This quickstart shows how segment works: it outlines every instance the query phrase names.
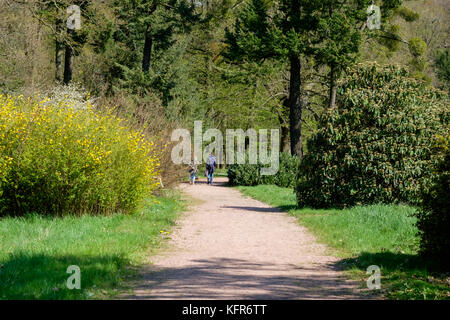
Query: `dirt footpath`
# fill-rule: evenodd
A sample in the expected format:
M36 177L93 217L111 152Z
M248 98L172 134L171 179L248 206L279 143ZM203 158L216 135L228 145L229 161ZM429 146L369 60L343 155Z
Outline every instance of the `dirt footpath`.
M226 178L217 178L213 187L200 180L196 185L183 184L180 188L191 197L199 200L179 221L169 241L169 250L150 258L151 264L144 268L142 278L134 286L134 294L127 299L357 299L362 297L358 289L359 284L346 278L336 267L337 259L326 254L326 247L317 243L314 237L292 217L263 203L244 196L238 191L225 186Z

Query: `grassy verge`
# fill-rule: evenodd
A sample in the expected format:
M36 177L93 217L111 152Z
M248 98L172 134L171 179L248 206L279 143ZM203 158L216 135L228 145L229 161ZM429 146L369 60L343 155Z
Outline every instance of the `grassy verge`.
M161 245L161 241L166 237L178 214L185 206L178 195L172 194L148 199L141 209L132 215L90 216L53 218L31 215L21 218L4 217L0 219L0 299L97 299L113 297L119 293L126 279L135 275L137 271L136 267L143 263L146 256ZM71 275L65 272L70 265L80 266L81 276L81 290L69 290L66 286L67 278Z
M219 168L215 170L214 176L217 177L228 177L227 169L221 169Z
M298 218L299 222L316 235L319 240L332 248L334 254L342 258L339 264L364 285L367 278L366 270L369 265L377 265L381 267L382 279L382 287L381 294L388 298L395 299L450 299L450 282L448 274L437 273L430 271L434 269L431 263L422 259L417 254L418 237L415 225L414 208L408 206L394 205L382 205L362 206L339 210L333 209L327 210L299 209L296 204L296 197L292 190L275 186L260 185L253 187L237 187L240 191L247 195L288 212Z

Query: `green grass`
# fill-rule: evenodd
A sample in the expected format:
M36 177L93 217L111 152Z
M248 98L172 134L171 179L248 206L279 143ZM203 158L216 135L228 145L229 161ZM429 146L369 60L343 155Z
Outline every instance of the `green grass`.
M367 278L366 270L369 265L377 265L381 267L382 279L382 295L392 299L450 299L450 283L448 275L431 271L435 269L431 262L426 261L417 255L418 243L415 213L415 208L403 205L384 205L360 206L340 210L336 209L322 210L303 208L297 208L296 197L292 190L275 186L262 185L253 187L236 187L243 193L280 209L288 212L297 218L301 224L307 227L319 240L332 248L334 254L342 258L339 265L350 273L354 277L360 279L363 286Z
M217 168L215 171L214 176L217 177L228 177L227 169L223 169Z
M184 206L178 195L173 194L163 197L150 198L136 213L129 215L116 214L109 216L89 216L54 218L31 215L20 218L5 217L0 219L0 299L69 299L110 298L123 291L126 280L135 276L137 268L152 251L160 247L175 219ZM81 290L69 290L66 286L67 278L71 275L66 272L68 265L78 265L81 271Z

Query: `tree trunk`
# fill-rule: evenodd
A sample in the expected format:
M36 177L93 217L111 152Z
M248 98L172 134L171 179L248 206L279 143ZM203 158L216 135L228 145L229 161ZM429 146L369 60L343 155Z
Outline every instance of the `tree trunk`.
M74 54L73 53L73 49L69 43L67 43L65 47L64 68L64 84L66 84L66 85L70 83L72 79L73 65L73 58ZM67 29L69 35L72 35L73 31L74 30Z
M291 153L291 149L289 135L289 124L288 124L283 116L279 114L278 116L281 130L281 135L280 139L281 145L281 150L282 152ZM283 104L287 104L287 100L283 100Z
M330 109L334 109L336 104L337 84L336 86L336 68L334 64L331 64L330 67L329 91L329 107Z
M62 44L57 39L55 42L55 79L58 83L62 81L62 74L63 72L62 67L63 55Z
M143 56L142 65L142 71L146 73L149 71L151 58L152 48L152 40L153 40L150 32L148 28L147 29L145 35L145 39Z
M337 75L336 74L336 66L334 62L330 63L330 68L329 89L329 109L334 109L336 104L336 91L337 93L336 79ZM331 2L329 6L329 17L331 18L333 14L334 9L333 2Z
M288 153L291 154L291 147L289 137L289 131L288 127L284 126L282 126L281 129L281 136L282 152Z
M301 159L303 154L302 141L302 121L302 111L301 88L301 80L300 76L301 68L300 58L296 55L292 55L290 58L290 76L289 93L288 104L289 108L290 128L291 152L292 155L297 155Z
M62 80L63 68L62 70L63 54L63 46L61 42L59 40L59 34L55 34L55 78L56 82L60 83ZM59 20L56 23L56 27L57 33L60 30L62 22L63 21Z
M73 51L72 47L68 44L67 43L65 47L64 76L64 84L66 84L66 85L70 83L72 79L73 61Z
M40 55L39 55L41 47L41 24L37 23L38 24L34 24L35 28L34 31L32 47L32 62L31 83L31 87L35 88L34 87L36 82L39 82L39 74L40 76L39 67L40 63L39 59Z

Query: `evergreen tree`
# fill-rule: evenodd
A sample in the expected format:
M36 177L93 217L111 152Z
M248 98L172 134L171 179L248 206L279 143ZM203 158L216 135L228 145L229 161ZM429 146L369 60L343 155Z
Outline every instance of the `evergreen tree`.
M229 60L240 61L262 61L266 59L282 59L288 62L290 71L289 94L286 104L289 110L291 153L302 158L302 113L305 101L301 85L301 63L300 56L307 47L307 36L305 27L309 24L304 14L301 0L283 0L277 5L269 3L263 0L252 0L238 15L233 31L227 30L225 40L227 47L225 55Z
M435 64L437 76L441 82L442 84L441 83L442 88L450 89L450 51L447 47L447 49L440 50L436 52L435 57Z
M162 93L164 102L167 103L169 96L169 92L173 85L168 77L170 73L167 69L171 55L179 55L182 49L173 47L177 42L177 35L188 32L193 24L199 21L199 17L192 2L185 0L114 0L114 11L119 20L113 35L115 42L115 61L111 63L112 71L115 72L115 76L125 80L126 86L131 87L133 92L144 91L153 88ZM156 75L151 72L158 56L162 61L161 71Z

